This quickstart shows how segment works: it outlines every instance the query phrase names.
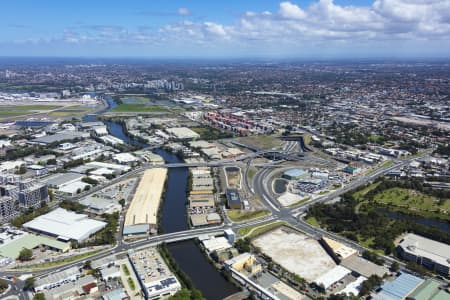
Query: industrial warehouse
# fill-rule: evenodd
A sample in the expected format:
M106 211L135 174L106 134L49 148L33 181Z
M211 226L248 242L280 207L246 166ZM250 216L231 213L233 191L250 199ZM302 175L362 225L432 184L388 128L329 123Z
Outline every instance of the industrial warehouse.
M159 206L163 192L167 173L167 169L161 168L156 168L154 169L146 170L138 186L127 212L124 225L124 235L141 234L147 233L149 229L156 229L157 223L157 215Z
M31 221L24 224L23 227L31 231L44 234L50 236L55 237L63 241L69 241L73 240L79 242L84 241L92 235L106 226L105 222L90 219L87 215L74 213L61 208L58 208L48 213L40 216Z

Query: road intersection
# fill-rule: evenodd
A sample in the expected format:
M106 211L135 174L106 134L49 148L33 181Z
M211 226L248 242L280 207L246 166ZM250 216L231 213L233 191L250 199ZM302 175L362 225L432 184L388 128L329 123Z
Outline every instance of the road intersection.
M260 169L254 176L251 188L246 177L244 181L247 188L257 195L270 212L270 215L257 219L242 223L224 222L223 225L163 234L132 242L125 242L120 238L117 244L88 258L90 260L95 260L118 254L125 254L132 249L138 249L161 244L197 238L203 235L217 235L223 233L223 230L230 228L236 232L241 228L263 224L275 221L284 221L294 228L314 238L328 237L350 246L361 252L368 249L353 241L311 225L302 220L301 216L306 213L310 206L320 202L326 203L353 189L367 184L393 170L409 164L411 160L396 160L391 166L380 168L370 175L362 176L354 180L347 185L336 190L295 207L287 208L281 206L269 188L269 176L273 169L273 163L262 164ZM86 259L79 261L43 269L28 270L24 269L10 269L0 271L0 277L5 278L15 277L26 274L31 274L36 277L41 277L73 267L81 267ZM135 176L149 167L189 167L193 164L179 163L181 164L169 164L158 166L146 166L134 170L109 182L108 186L130 177ZM15 287L9 291L7 295L14 295L21 299L27 299L28 295L21 292L23 281L17 280ZM235 160L228 160L205 163L201 163L202 166L222 166L238 162ZM383 257L388 265L395 260L390 257ZM248 156L247 167L251 164L251 158L261 154L253 156ZM106 187L103 186L89 191L89 194ZM73 197L75 201L87 195Z

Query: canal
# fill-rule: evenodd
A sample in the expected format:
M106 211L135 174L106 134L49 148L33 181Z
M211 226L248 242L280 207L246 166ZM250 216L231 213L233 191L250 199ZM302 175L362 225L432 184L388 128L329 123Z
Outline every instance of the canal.
M208 261L203 255L193 240L181 242L167 245L169 251L181 268L191 279L193 283L203 294L209 300L222 299L240 290L226 280ZM163 233L170 233L189 229L188 224L186 204L187 200L188 168L169 168L166 189L162 205L162 216L161 225ZM126 143L139 145L143 147L148 147L148 145L133 140L124 132L121 124L110 121L103 121L106 125L110 134L125 141ZM179 157L168 151L162 148L158 148L153 151L162 156L167 163L178 163L183 161ZM109 107L99 112L101 114L115 107L116 105L112 98L107 99ZM98 118L94 115L84 116L83 121L98 121Z
M375 211L381 214L383 214L392 219L396 219L405 220L413 222L432 228L436 228L447 233L448 234L450 234L450 225L447 223L443 221L436 220L424 218L416 216L404 214L392 211L383 208L379 208Z

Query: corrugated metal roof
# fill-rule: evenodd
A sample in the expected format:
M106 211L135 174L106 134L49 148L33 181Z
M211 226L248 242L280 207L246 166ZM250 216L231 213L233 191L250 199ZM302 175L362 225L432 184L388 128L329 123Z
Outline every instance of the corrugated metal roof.
M428 280L421 285L412 293L410 297L416 300L426 300L431 299L431 295L438 294L440 283L434 280Z
M137 225L133 225L125 226L123 230L123 235L136 234L144 234L148 232L149 230L149 224L141 224Z
M382 291L378 294L373 297L373 299L378 300L401 300L413 291L418 285L422 283L423 280L420 278L409 274L403 273L398 277L394 280L386 283L382 286Z
M33 249L41 245L48 246L57 249L61 251L65 251L70 248L70 244L52 239L44 236L39 236L32 234L25 234L24 236L13 241L1 247L0 248L0 256L16 259L23 248Z

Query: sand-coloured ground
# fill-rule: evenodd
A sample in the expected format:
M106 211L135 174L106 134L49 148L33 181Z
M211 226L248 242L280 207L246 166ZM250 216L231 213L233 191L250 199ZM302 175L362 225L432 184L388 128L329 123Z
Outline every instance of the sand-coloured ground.
M285 228L280 228L259 237L252 242L254 246L258 247L262 252L269 256L277 263L289 271L295 273L309 281L313 281L320 276L335 267L336 265L332 258L326 252L322 247L317 240L308 237L304 235Z
M163 168L155 168L145 171L145 172L138 186L129 208L126 215L125 222L125 226L139 224L150 224L157 225L157 214L163 191L167 173L167 169Z

